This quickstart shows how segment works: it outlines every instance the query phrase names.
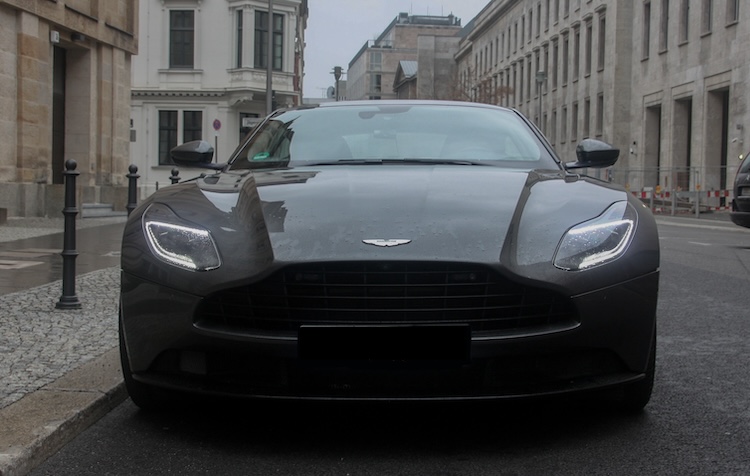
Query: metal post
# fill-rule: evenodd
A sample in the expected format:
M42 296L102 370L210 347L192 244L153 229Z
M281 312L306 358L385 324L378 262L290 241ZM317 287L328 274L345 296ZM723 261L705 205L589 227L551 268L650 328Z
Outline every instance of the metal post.
M696 206L695 211L695 215L698 219L700 215L700 194L701 190L700 181L700 171L696 166L695 172L696 180L695 178L696 188L696 199L695 204Z
M268 0L268 33L267 56L267 67L266 90L266 110L267 114L273 113L272 97L273 85L272 81L273 67L273 30L274 26L273 15L273 4L272 0Z
M132 211L136 208L137 204L137 179L141 176L137 175L138 167L132 163L129 167L129 173L125 176L129 179L128 190L128 202L126 206L128 217Z
M343 69L343 68L339 66L335 66L333 70L333 72L335 80L335 101L339 101L340 96L339 93L339 82L342 75Z
M78 210L76 206L76 178L80 173L75 170L77 166L76 161L68 159L65 163L66 170L63 173L65 180L65 200L63 212L64 216L64 245L61 254L63 261L63 271L62 294L56 305L57 309L81 309L81 303L75 292L75 281L76 277L75 262L78 254L76 250L76 234L75 221Z
M176 184L180 181L179 172L178 168L173 168L171 171L171 176L170 178L171 184Z

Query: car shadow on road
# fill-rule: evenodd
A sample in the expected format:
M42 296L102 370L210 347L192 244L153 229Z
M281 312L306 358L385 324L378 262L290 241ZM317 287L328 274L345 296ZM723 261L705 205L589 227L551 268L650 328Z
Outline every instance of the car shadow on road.
M627 431L628 427L638 427L648 420L648 412L625 414L598 400L545 399L521 403L495 402L421 402L417 403L387 402L350 403L334 402L223 402L197 410L177 409L165 413L137 412L134 417L147 433L166 427L172 435L179 434L182 441L194 439L196 444L213 446L224 451L248 451L298 454L312 452L319 455L342 451L348 454L369 450L426 453L445 452L509 450L558 444L560 440L592 439L597 433L608 434L615 425Z

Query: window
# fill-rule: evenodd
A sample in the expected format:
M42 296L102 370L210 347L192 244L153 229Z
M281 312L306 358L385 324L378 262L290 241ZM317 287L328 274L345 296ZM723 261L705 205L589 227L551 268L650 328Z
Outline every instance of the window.
M591 74L592 59L593 37L593 26L591 21L586 21L586 44L584 70L584 74L587 76Z
M256 11L255 14L255 67L260 69L267 68L268 63L267 55L268 47L269 17L268 12ZM272 50L273 54L272 69L278 71L282 71L283 33L283 14L273 14L273 44Z
M533 8L529 10L529 15L528 36L528 42L531 42L533 34L533 17L534 13Z
M202 111L183 111L183 135L182 142L188 142L202 139L203 134Z
M650 34L651 12L651 2L646 2L643 6L643 28L642 51L642 59L646 59L649 58L650 46Z
M727 24L730 25L738 22L739 18L739 12L740 0L727 0Z
M598 70L601 71L605 68L606 51L605 44L606 36L606 19L603 14L599 19L598 46Z
M527 96L527 101L530 101L532 96L532 89L534 82L535 84L535 79L534 72L532 64L532 59L531 55L527 55L527 82L526 80L527 91L526 98Z
M681 4L680 19L680 23L679 42L683 43L688 41L689 21L689 4L690 0L682 0Z
M581 40L580 33L580 28L576 27L574 30L573 56L572 62L573 72L573 81L577 81L579 78L580 49L580 44Z
M551 115L551 119L549 127L550 129L550 135L549 137L550 141L553 145L556 143L557 121L557 113L556 109L553 109Z
M240 69L243 65L243 58L242 60L243 52L243 10L239 9L236 12L236 25L237 29L236 34L236 67Z
M560 142L565 144L567 136L567 107L563 106L561 113L560 136Z
M546 0L546 7L545 12L546 10L545 21L545 31L549 30L550 20L550 1L552 0Z
M659 46L660 51L666 51L668 47L668 36L669 14L669 0L662 0L661 7L660 29Z
M541 3L537 3L536 27L536 37L539 37L541 33Z
M170 150L177 145L177 119L178 111L173 111L159 111L159 136L158 151L159 165L170 165L174 164L170 156Z
M574 102L572 106L571 134L571 140L576 141L578 137L578 124L579 106L577 102Z
M702 19L702 34L709 34L712 30L712 10L713 4L712 0L703 0Z
M378 51L370 52L370 70L375 71L382 71L382 53Z
M170 15L169 59L169 68L188 68L192 69L194 66L194 11L190 10L171 10Z
M603 135L604 113L604 96L600 93L597 97L596 123L596 135L599 137Z
M181 127L178 121L179 115L177 110L161 110L159 113L159 122L158 155L159 165L173 165L174 163L170 156L170 150L179 144L202 139L203 133L203 115L202 111L182 111L182 133L180 138L179 132Z
M552 46L552 72L551 70L552 76L552 86L553 90L557 88L558 78L558 44L557 40L554 40Z
M382 91L382 75L380 74L373 74L372 77L372 92L375 93L381 93Z
M590 125L591 103L590 98L587 97L584 102L583 131L583 137L586 138L590 136Z
M562 82L563 86L566 86L568 82L569 60L569 38L567 34L563 35L562 58L561 60L562 64Z

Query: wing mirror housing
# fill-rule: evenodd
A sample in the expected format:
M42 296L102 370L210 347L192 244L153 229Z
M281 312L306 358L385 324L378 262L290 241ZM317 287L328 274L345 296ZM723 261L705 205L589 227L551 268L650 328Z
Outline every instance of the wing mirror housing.
M620 150L605 142L593 139L585 139L578 143L576 150L577 161L573 162L569 162L565 164L565 169L596 168L603 168L611 166L615 164L619 156Z
M170 155L174 162L178 165L186 167L194 167L215 170L222 170L226 164L213 163L214 149L208 142L201 140L196 140L185 143L175 147L170 151Z

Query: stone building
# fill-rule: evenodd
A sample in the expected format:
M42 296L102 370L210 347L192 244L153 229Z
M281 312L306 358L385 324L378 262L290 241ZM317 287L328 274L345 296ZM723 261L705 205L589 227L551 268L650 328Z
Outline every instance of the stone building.
M415 87L420 97L433 99L444 94L440 88L452 84L448 81L437 84L433 82L454 76L455 63L452 57L458 46L458 35L461 30L461 20L452 15L444 16L419 16L401 12L375 40L368 40L349 63L347 75L347 99L353 100L372 99L392 99L398 97L399 93L393 89L396 82L396 73L401 61L417 61L421 70L419 84ZM406 84L400 76L399 81L403 88Z
M107 203L124 210L127 199L126 175L128 171L130 80L131 56L138 52L137 2L130 0L0 0L0 110L4 111L0 118L0 206L8 216L62 216L65 162L71 158L77 162L78 203Z
M617 178L636 187L658 185L667 190L730 190L739 162L738 157L747 152L745 124L750 124L748 79L750 75L750 5L739 0L680 0L658 1L638 1L634 12L633 31L632 82L635 91L632 96L631 139L625 147L629 155L629 174Z
M471 100L494 103L519 109L539 126L565 160L574 160L577 141L585 137L593 137L615 144L627 144L630 136L633 1L629 0L496 0L488 4L475 19L474 28L466 36L456 57L459 65L459 84Z
M621 149L620 161L613 169L599 175L622 184L634 191L656 189L671 191L724 190L730 188L741 154L746 153L744 141L749 120L747 79L750 75L750 10L738 0L493 0L472 20L473 24L455 57L458 64L460 86L471 100L494 103L517 108L539 125L565 161L574 159L576 143L587 136L610 142ZM727 205L722 197L713 205Z
M132 101L131 160L139 168L141 197L149 195L159 186L170 185L171 171L175 168L168 151L178 144L201 138L211 143L215 150L215 161L225 161L251 127L266 114L267 69L269 18L269 0L225 0L220 2L193 0L174 2L159 0L140 0L141 54L133 59ZM302 71L304 59L305 30L308 16L307 0L273 0L273 43L272 73L273 108L302 104ZM179 169L180 178L185 179L197 175L202 171Z

